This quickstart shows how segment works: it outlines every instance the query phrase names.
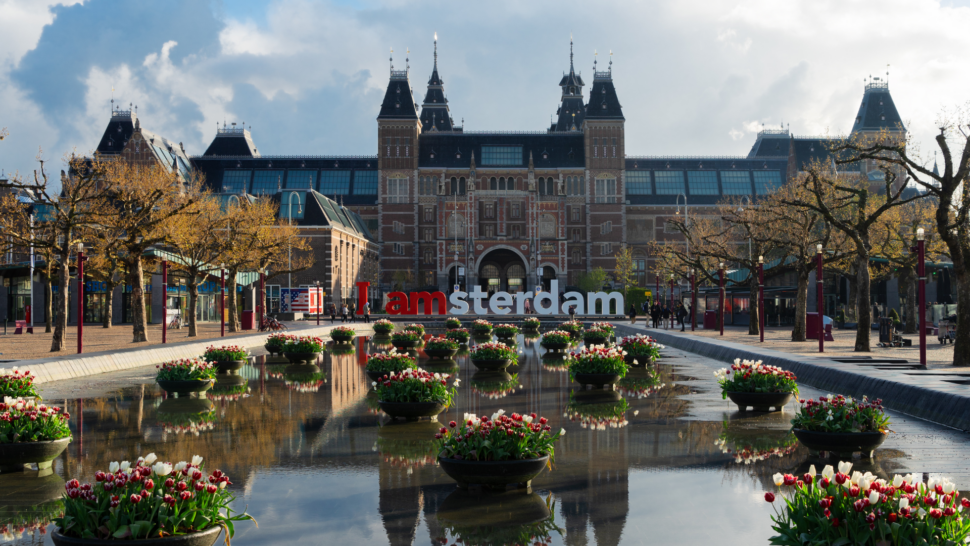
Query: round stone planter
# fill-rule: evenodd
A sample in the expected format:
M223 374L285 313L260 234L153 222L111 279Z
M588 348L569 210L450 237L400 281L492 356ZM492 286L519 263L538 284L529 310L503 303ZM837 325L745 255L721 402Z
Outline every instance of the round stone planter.
M380 409L393 418L402 418L410 420L415 420L424 417L435 417L447 408L444 404L433 402L389 402L379 401Z
M569 348L570 344L568 343L560 343L540 341L541 346L549 351L563 351Z
M207 413L214 408L214 403L210 400L206 398L169 398L162 401L157 408L157 413L164 414L189 415Z
M227 374L220 374L216 379L213 388L226 387L234 387L247 384L248 380L244 377L236 373L231 373Z
M331 338L334 343L351 343L356 336L355 334L339 334L335 335L331 331Z
M283 371L284 375L305 374L320 373L320 367L312 362L307 364L302 363L287 365Z
M239 370L247 363L247 360L234 360L230 361L217 361L213 363L219 373L226 373Z
M201 532L158 538L131 540L114 540L86 539L71 537L60 534L59 530L55 530L51 537L55 546L93 546L100 545L123 546L127 545L150 546L212 546L220 535L222 528L218 526L214 526Z
M480 370L490 371L493 370L502 370L508 367L511 363L510 359L502 359L486 360L472 359L473 365Z
M573 391L572 395L575 401L580 404L592 405L597 404L606 404L618 402L622 399L621 392L614 390L585 390Z
M459 349L431 349L425 348L424 351L427 356L432 359L446 359L454 357L457 353Z
M474 329L474 327L471 331L472 335L479 337L490 337L492 334L492 329Z
M538 332L540 328L541 325L537 325L531 326L532 325L523 324L521 328L524 331L534 332Z
M596 345L603 345L608 347L613 344L609 337L605 338L606 339L600 338L591 338L583 337L583 341L585 345L589 346Z
M620 375L616 374L590 373L578 373L573 375L573 380L582 385L591 385L597 387L601 387L605 385L615 385L620 379Z
M872 452L884 442L886 434L878 432L842 433L818 432L801 429L792 429L799 442L813 452L837 453L844 456L860 451L863 457L872 458Z
M382 372L365 370L365 372L370 381L375 382L381 379L385 375L389 375L389 372Z
M196 393L202 393L210 389L214 385L214 380L193 380L181 381L157 380L157 383L162 389L171 394L176 394L180 396L187 396Z
M290 363L295 364L304 362L311 363L316 361L317 357L320 353L313 352L307 353L303 353L285 352L284 355Z
M517 340L517 334L510 336L503 336L495 335L497 341L501 342L507 345L515 345Z
M752 407L754 411L762 412L777 411L782 411L784 407L792 398L793 394L789 392L780 393L733 392L729 391L727 393L728 398L738 406L739 411L746 412L748 407Z
M51 467L52 461L63 452L71 441L71 436L54 441L32 442L0 443L0 473L16 472L24 470L25 465L37 463L38 470Z
M282 355L282 345L271 346L267 344L264 344L264 349L271 355Z
M641 366L655 362L650 356L638 355L634 355L628 354L623 356L627 364L632 365L636 365ZM637 360L636 364L634 364L634 360Z
M421 345L421 341L393 341L392 339L392 343L395 348L402 349L412 349Z
M504 538L510 528L530 526L550 518L551 512L543 497L535 493L525 493L516 490L502 491L471 491L456 488L438 506L436 514L438 521L445 524L458 526L474 535L467 543L488 544L499 544L504 542L498 537L492 537L496 534Z
M525 487L531 486L531 482L548 465L549 455L536 459L501 461L470 461L439 457L438 462L447 475L456 481L460 487L476 484L494 487L504 487L508 484L515 484Z

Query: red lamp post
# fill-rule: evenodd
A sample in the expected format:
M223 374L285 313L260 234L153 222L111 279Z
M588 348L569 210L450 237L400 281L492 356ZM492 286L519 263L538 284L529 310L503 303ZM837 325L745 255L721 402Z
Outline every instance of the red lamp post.
M659 303L660 293L660 279L659 275L660 274L656 275L656 292L654 300L654 303L657 304Z
M322 299L320 296L320 281L318 280L314 283L316 283L316 298L317 302L316 307L317 311L316 324L318 327L320 324L320 315L322 308ZM457 280L457 274L456 277Z
M817 270L816 274L817 290L818 328L819 353L824 352L824 308L823 285L823 263L822 244L817 244Z
M263 322L263 315L265 311L265 296L264 292L265 288L265 273L260 270L259 285L259 300L257 303L257 321L258 319L257 331L261 330Z
M77 354L83 354L83 332L84 310L84 274L83 265L86 260L83 251L83 243L78 243L77 266L78 305L77 311L78 319Z
M670 288L670 307L675 307L674 292L674 275L671 273L669 282ZM674 328L674 319L675 317L673 308L671 310L671 315L670 322L671 328Z
M167 298L168 276L168 272L170 265L167 260L161 260L163 292L163 319L162 344L165 344L167 340L167 331L168 327L167 316Z
M918 277L918 321L920 349L920 362L921 368L926 369L927 364L926 357L926 332L925 323L926 297L925 290L926 286L925 253L925 248L924 229L920 227L917 231L917 241L918 263L917 271Z
M225 337L225 273L224 264L220 264L221 290L220 307L221 321L221 337Z
M720 334L722 337L724 334L724 303L725 298L724 285L724 278L725 272L724 267L724 263L720 261L718 270L719 280L719 312Z
M758 274L759 276L759 293L758 310L759 322L760 342L764 343L764 330L766 322L764 314L764 265L763 256L759 256Z
M690 271L690 279L692 294L691 322L692 321L691 327L691 331L695 331L696 325L697 296L695 269L692 268Z

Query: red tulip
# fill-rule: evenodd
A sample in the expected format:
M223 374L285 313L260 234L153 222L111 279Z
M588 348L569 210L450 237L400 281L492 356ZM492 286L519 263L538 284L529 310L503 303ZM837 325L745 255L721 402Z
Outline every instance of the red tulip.
M132 494L129 499L129 500L132 504L136 504L140 502L141 498L141 496L137 494Z
M149 490L153 489L155 484L154 484L153 480L149 479L146 479L144 483L144 487L148 490Z
M769 503L773 503L775 499L775 495L771 492L766 492L764 496L765 500Z
M837 528L838 526L839 528L839 519L836 517L832 519L832 526Z
M887 520L891 523L892 523L896 522L898 518L896 513L890 513L887 518Z
M193 495L190 491L184 491L180 493L180 497L182 501L191 499Z

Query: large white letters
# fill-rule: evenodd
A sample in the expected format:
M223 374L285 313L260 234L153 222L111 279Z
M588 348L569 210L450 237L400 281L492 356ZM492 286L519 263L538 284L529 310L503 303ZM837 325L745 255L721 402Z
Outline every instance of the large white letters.
M486 314L487 310L482 307L481 302L483 298L487 297L487 293L482 291L480 285L475 285L470 295L470 296L473 301L473 309L476 314Z
M450 303L454 306L449 311L450 314L464 314L468 312L469 307L465 299L467 297L467 293L462 291L455 291L449 297Z
M522 315L520 314L525 314L524 304L527 299L532 298L533 294L530 290L530 292L517 292L514 294L516 302L516 313Z
M550 284L551 287L549 291L544 291L536 295L534 302L536 311L539 314L547 315L556 314L558 307L558 280L552 280ZM548 305L544 307L541 303L545 300L549 301Z
M570 314L570 308L575 306L575 313L579 315L584 315L585 313L582 293L577 292L568 292L563 296L567 299L563 303L561 309L564 314Z
M599 292L587 292L588 314L596 314L596 302L599 301L602 303L602 309L599 315L606 315L610 314L609 304L612 301L616 303L616 314L624 314L624 302L622 294L618 292L611 293Z
M513 304L512 297L508 292L497 292L492 295L489 301L490 306L494 313L502 315L509 314L512 310L507 308Z

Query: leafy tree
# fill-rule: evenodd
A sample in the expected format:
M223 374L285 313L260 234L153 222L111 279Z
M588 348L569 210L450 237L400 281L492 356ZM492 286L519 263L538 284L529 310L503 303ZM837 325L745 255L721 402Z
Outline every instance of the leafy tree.
M629 299L629 289L635 285L635 281L634 264L632 251L629 247L625 246L615 254L616 262L614 273L617 282L621 283L623 288L624 299Z
M602 267L597 267L590 272L579 275L577 282L577 286L584 292L598 292L603 290L608 278L608 275Z

